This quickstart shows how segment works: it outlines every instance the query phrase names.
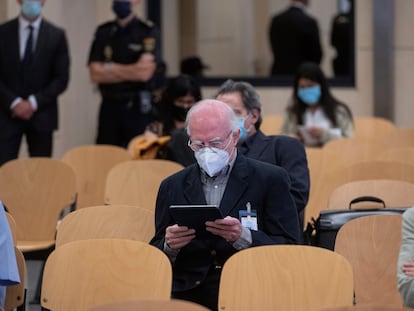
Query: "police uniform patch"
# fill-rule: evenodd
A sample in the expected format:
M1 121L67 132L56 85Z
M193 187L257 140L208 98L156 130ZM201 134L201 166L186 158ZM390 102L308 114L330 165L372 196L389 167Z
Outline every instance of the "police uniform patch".
M112 60L113 51L111 46L107 45L107 47L106 45L103 52L104 52L105 61L107 61L107 62Z
M152 52L155 48L155 38L151 37L148 37L143 40L144 47L144 51L148 52Z
M134 43L130 43L128 46L129 49L133 51L138 52L142 50L142 45L140 44Z

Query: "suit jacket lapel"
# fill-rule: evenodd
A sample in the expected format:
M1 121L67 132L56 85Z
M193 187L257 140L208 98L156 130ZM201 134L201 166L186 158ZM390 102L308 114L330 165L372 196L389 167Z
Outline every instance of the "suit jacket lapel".
M36 60L38 60L42 58L40 54L41 54L41 48L47 44L47 38L48 34L47 29L47 25L44 20L42 20L39 29L39 31L37 39L34 53L33 57L33 61L36 62Z
M246 159L242 154L238 154L235 162L231 172L229 178L223 197L221 201L220 208L225 216L226 215L230 214L231 210L235 208L240 199L246 190L248 185L247 179L248 175L248 168Z
M17 17L13 22L13 30L11 34L10 33L11 37L5 40L3 44L7 44L8 46L9 54L12 58L13 62L10 67L13 68L19 68L20 64L20 46L19 39L20 41L19 34L19 23Z
M255 137L254 138L254 147L250 148L247 154L247 156L255 159L259 159L261 154L262 154L268 145L268 142L269 138L265 136L261 131L257 132Z
M187 176L184 183L184 196L187 201L188 202L192 204L206 204L206 202L201 182L200 177L200 173L199 168L197 164L194 164L191 171Z

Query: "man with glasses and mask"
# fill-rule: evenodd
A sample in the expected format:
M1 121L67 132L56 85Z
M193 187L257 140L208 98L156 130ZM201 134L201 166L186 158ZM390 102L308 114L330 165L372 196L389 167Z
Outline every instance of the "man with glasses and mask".
M239 152L251 158L279 166L285 169L288 173L291 180L291 193L295 201L296 207L300 216L301 223L303 226L303 219L304 209L308 201L310 185L310 181L306 155L304 147L302 143L296 139L283 135L266 136L259 128L262 122L261 107L259 96L253 86L247 82L227 80L220 87L215 98L230 106L238 117L240 130L239 145Z
M102 100L99 115L98 133L96 141L99 144L111 144L125 147L132 138L144 132L147 125L153 121L152 113L152 84L157 65L161 63L160 56L160 43L158 30L151 22L140 19L136 16L134 10L143 0L112 0L112 9L117 18L99 26L96 32L91 48L88 61L91 80L98 85Z
M197 162L164 180L160 186L156 206L156 234L150 243L165 252L172 262L173 270L173 298L188 300L201 304L213 310L217 310L219 281L222 266L230 256L240 250L250 247L275 244L297 244L300 240L300 228L298 216L294 201L290 194L290 180L285 170L280 167L245 157L236 150L240 134L238 120L232 109L221 101L210 99L201 101L191 108L186 118L186 128L190 139L188 145L194 152ZM169 206L174 205L218 205L224 218L205 222L205 228L213 238L200 238L192 227L180 226L173 219Z
M304 209L308 201L310 186L310 182L309 173L305 149L302 143L296 139L283 135L277 135L267 136L259 129L262 121L260 97L252 85L246 82L240 81L227 80L220 87L215 98L230 106L238 117L238 121L240 132L238 147L239 152L248 157L282 167L287 171L291 181L291 194L295 201L296 207L300 216L301 225L303 226ZM184 140L189 138L185 132L177 132L174 138L175 142L174 149L170 148L170 154L177 155L179 154L181 159L186 159L186 162L180 161L180 163L186 166L196 161L190 149L188 151L183 149ZM179 156L173 156L171 160L177 160Z

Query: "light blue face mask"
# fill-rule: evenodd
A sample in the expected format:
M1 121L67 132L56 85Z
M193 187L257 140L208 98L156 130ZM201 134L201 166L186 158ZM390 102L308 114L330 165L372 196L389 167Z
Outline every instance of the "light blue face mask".
M23 15L30 19L38 17L41 14L42 10L42 4L40 1L28 0L24 0L21 8Z
M298 88L297 94L300 99L305 103L309 105L315 105L318 103L321 96L321 89L319 85L315 85L315 86L303 88Z
M244 125L246 118L242 117L239 117L238 120L239 127L240 131L239 142L243 141L247 136L248 132L244 126Z

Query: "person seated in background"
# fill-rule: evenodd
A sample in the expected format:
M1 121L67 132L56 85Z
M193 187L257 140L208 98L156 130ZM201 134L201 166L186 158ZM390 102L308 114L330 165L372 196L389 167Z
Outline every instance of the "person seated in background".
M403 213L402 228L402 236L400 249L398 262L397 273L398 289L400 293L404 303L406 307L414 308L414 208L409 208Z
M238 118L229 106L218 100L208 99L198 103L188 111L186 126L190 139L187 145L195 152L196 163L165 179L160 185L156 202L155 217L155 235L150 243L163 251L172 261L173 277L172 298L192 301L203 305L213 310L217 310L220 277L222 268L228 258L240 250L255 246L279 244L296 244L300 241L301 231L297 212L294 201L290 193L290 179L286 171L280 167L246 157L236 150L240 134ZM201 238L193 228L178 225L172 216L169 206L178 204L183 205L217 205L225 218L205 222L206 230L211 234L211 238Z
M202 95L201 88L195 78L187 74L183 74L171 80L163 94L160 104L157 108L158 119L162 125L162 135L169 135L170 139L167 144L166 148L162 150L158 157L177 162L185 166L189 165L195 162L194 154L186 146L188 141L188 137L185 130L185 121L188 110L198 101L202 100ZM158 133L160 132L158 128Z
M17 265L13 239L2 202L0 200L0 309L4 308L6 289L7 286L18 284L20 282L20 278Z
M202 98L200 85L190 75L182 74L170 80L162 94L161 99L155 108L155 112L158 122L150 126L150 130L157 134L159 136L170 135L176 129L183 129L185 126L185 121L188 110L198 101Z
M173 150L177 139L180 140L181 135L174 134L178 131L184 131L185 123L185 119L188 111L197 101L201 100L201 88L192 76L186 75L180 75L169 81L161 96L161 100L154 106L153 113L157 121L150 124L144 134L140 139L135 139L136 146L131 147L142 155L143 153L152 154L157 158L170 159L179 163L182 156L173 152L170 155L169 150ZM172 147L167 146L171 141ZM147 150L141 150L141 148L147 148ZM191 156L191 163L194 162ZM185 144L188 142L185 139ZM184 154L183 156L189 156ZM138 158L136 155L134 158Z
M282 126L281 133L287 135L298 138L307 146L322 146L327 142L334 139L345 137L352 137L354 134L353 119L351 111L346 104L339 101L331 94L326 77L320 68L317 64L308 62L301 65L298 69L294 81L294 85L292 99L292 103L288 106Z
M240 135L238 145L240 153L248 157L283 167L287 172L291 180L291 193L295 201L296 207L303 222L303 212L308 200L310 184L309 172L307 162L306 154L303 145L296 139L286 136L279 135L275 136L267 136L259 129L262 121L260 97L252 85L246 82L238 82L231 80L226 80L220 87L215 98L230 106L237 115L240 129Z

